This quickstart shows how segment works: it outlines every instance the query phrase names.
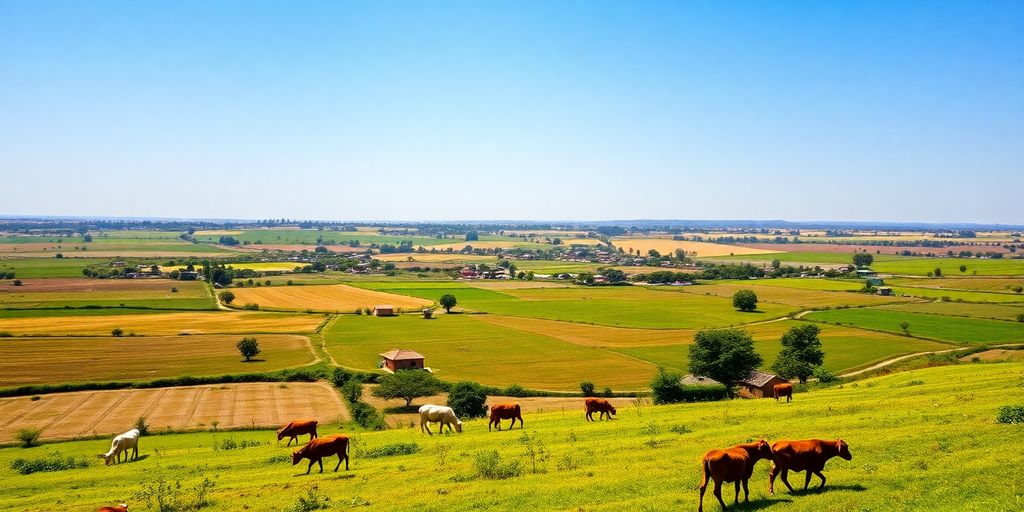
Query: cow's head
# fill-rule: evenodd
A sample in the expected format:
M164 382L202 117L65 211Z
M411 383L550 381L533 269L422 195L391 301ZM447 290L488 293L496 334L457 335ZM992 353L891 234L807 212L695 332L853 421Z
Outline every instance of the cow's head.
M305 452L305 446L297 450L292 453L292 460L293 466L297 464L302 459Z
M287 427L281 427L277 432L277 440L279 441L283 439L284 435L284 431L285 431Z
M838 455L839 456L847 461L852 460L852 455L849 450L848 444L844 441L840 439L837 439L836 443Z
M108 454L99 454L96 458L104 459L104 463L109 466L111 463L113 456Z
M613 406L609 405L610 413L613 417L616 413L616 408Z
M771 446L765 439L761 439L756 442L756 452L759 457L770 460L774 460L774 454L772 450Z
M457 433L462 433L462 421L460 420L456 420L455 425L455 429Z

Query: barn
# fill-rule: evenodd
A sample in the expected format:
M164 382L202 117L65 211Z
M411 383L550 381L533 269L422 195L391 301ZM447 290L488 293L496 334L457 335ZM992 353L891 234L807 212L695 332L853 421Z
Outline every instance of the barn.
M373 315L379 317L394 316L394 310L393 306L389 305L378 305L373 308Z
M774 396L774 386L777 384L788 383L789 381L776 375L754 370L744 379L736 383L739 385L739 396L746 398L770 398Z
M425 357L415 351L403 349L395 349L378 355L382 358L380 364L380 368L393 372L398 370L415 369L425 369L424 363Z

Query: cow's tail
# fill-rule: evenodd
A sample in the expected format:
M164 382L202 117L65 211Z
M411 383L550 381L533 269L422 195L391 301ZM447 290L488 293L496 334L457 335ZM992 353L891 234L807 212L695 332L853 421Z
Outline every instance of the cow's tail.
M710 475L710 467L709 462L706 457L702 462L702 477L700 487L703 490L707 485Z

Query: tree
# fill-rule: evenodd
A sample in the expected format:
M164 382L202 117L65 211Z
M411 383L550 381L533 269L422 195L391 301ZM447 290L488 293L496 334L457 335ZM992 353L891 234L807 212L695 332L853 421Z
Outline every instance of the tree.
M445 309L446 313L450 313L451 309L457 305L457 301L456 297L452 294L446 294L441 296L439 300L440 305Z
M962 273L966 272L967 268L967 266L962 264L959 267L960 272Z
M773 259L771 263L772 268L778 270L781 266L781 261L778 259Z
M580 383L580 387L583 394L588 397L594 396L594 391L595 387L593 383L589 381L584 381Z
M350 403L355 403L361 400L363 392L363 387L362 382L356 379L348 379L341 387L341 391L344 398Z
M657 405L675 403L684 401L684 391L681 382L682 376L676 372L668 371L663 367L659 366L657 375L655 376L650 385L652 392L652 402Z
M477 231L468 231L465 236L465 241L469 242L470 241L478 241L479 239L479 235Z
M756 294L750 290L739 290L733 296L733 306L741 311L748 312L756 310L758 301Z
M415 398L431 396L443 391L443 385L433 374L422 370L400 370L395 373L382 377L372 392L373 396L385 399L405 399L407 408Z
M117 337L119 337L123 336L123 330L120 328L113 328L111 332L112 336Z
M908 322L904 321L900 324L901 329L903 330L903 334L906 336L910 336L909 328L910 324Z
M235 298L235 295L230 291L224 291L219 294L220 300L226 304L231 304Z
M873 256L868 253L855 253L853 256L853 262L855 266L860 267L869 267L873 262Z
M259 344L255 337L244 337L238 342L236 346L247 362L251 361L253 357L254 357L260 353Z
M745 331L738 329L709 329L699 331L695 336L694 341L689 350L689 371L695 375L707 376L723 384L731 390L739 380L745 378L764 362L754 349L752 337Z
M450 388L447 403L460 418L464 417L471 418L485 417L487 414L487 407L486 405L487 395L484 389L480 384L474 382L464 381L455 384Z
M93 239L91 235L89 234L85 234L83 237L83 242L88 243L93 241Z
M942 269L937 267L934 271L935 278L936 277L942 277Z
M782 348L776 361L771 369L786 379L797 378L802 383L806 383L808 378L813 375L816 368L823 364L824 354L821 348L821 342L819 338L820 328L813 324L805 324L792 328L781 337Z

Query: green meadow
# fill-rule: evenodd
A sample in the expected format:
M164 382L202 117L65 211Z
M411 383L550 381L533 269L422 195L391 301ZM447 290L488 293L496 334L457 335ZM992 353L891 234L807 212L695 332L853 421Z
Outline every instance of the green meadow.
M306 461L291 466L290 449L276 443L273 431L209 432L142 437L139 461L106 467L94 457L109 447L109 439L66 442L30 448L0 448L0 480L4 493L0 510L20 511L89 510L126 501L133 510L145 510L140 495L164 482L191 500L203 478L212 483L207 496L214 511L279 511L289 509L312 490L329 500L332 509L435 511L459 509L504 511L511 510L664 511L697 509L701 456L708 450L760 439L842 438L849 444L853 460L830 459L823 472L829 480L824 490L790 492L778 481L774 497L767 493L769 461L758 462L750 482L750 504L740 510L834 511L845 510L922 510L1013 511L1024 502L1024 489L1018 483L1021 426L996 423L998 407L1018 403L1024 363L997 363L933 368L891 375L797 395L789 405L771 400L744 400L665 406L621 406L614 421L586 423L581 409L524 415L526 428L488 433L485 420L466 420L463 433L428 436L413 428L368 433L322 424L320 435L344 433L353 437L351 469L331 472L338 459L324 460L325 473L305 475ZM87 468L19 475L9 467L14 458L35 459L52 455L83 458ZM496 451L508 479L485 478L488 455ZM400 443L415 445L399 454L370 457ZM253 447L224 450L224 441L262 443ZM710 512L719 510L709 490L704 502ZM790 476L798 490L803 473ZM731 486L722 492L731 500Z
M896 333L903 333L901 323L907 322L910 335L956 343L995 343L1024 342L1024 323L976 318L957 317L874 308L852 308L812 312L806 315L805 319Z
M82 277L82 270L88 266L108 262L110 258L67 258L0 258L0 272L14 272L17 279L36 278L47 278Z

